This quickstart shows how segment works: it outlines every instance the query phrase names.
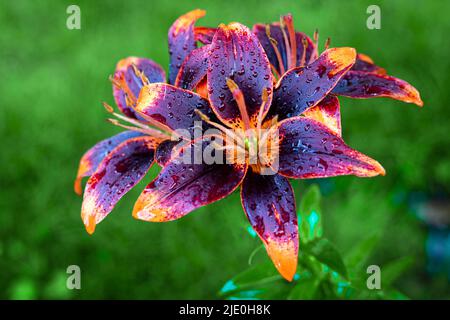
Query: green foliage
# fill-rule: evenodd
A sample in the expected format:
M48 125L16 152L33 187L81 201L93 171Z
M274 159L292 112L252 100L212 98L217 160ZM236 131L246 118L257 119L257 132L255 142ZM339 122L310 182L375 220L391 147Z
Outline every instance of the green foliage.
M335 299L407 299L407 297L392 287L393 282L410 267L412 262L411 257L403 257L381 266L381 289L370 290L366 283L368 276L367 271L367 262L378 244L379 236L375 235L369 236L358 244L343 258L338 250L328 239L316 235L317 229L321 224L321 218L313 223L304 223L311 212L321 212L320 205L320 190L317 185L312 185L306 192L300 206L299 216L303 218L300 228L305 237L301 239L298 269L293 281L289 283L281 277L267 257L261 262L252 265L248 269L227 281L221 290L218 296L229 299ZM252 258L260 251L259 246L252 254Z
M340 254L336 248L328 239L322 238L319 238L306 242L303 248L305 254L315 258L319 262L329 267L337 272L345 278L347 277L347 270L344 264Z
M310 240L322 236L323 229L322 228L322 222L320 206L320 200L321 196L319 187L317 185L313 185L307 190L301 199L299 210L298 218L299 228L299 234L301 239Z

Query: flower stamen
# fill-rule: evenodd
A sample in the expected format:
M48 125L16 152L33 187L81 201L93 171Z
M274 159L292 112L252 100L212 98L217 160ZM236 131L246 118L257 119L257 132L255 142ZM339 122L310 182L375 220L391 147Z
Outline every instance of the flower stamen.
M290 60L290 68L296 67L297 61L297 52L296 35L293 23L292 15L288 15L283 17L284 23L287 28L287 32L289 37L291 51Z
M117 118L126 122L130 124L135 125L133 126L125 125L121 123L116 119L108 119L109 122L115 125L126 129L140 132L162 140L170 139L171 137L170 135L164 132L148 126L143 123L139 120L130 118L118 113L114 112L114 108L105 102L102 103L107 112L111 114Z
M134 72L136 76L140 78L141 81L143 86L151 84L147 77L142 70L138 69L134 62L133 63L131 64Z
M280 20L280 29L281 29L285 45L286 53L287 57L287 66L289 70L292 66L292 56L291 47L289 41L288 36L285 30L286 25L283 19L283 17L281 17Z
M308 42L306 38L303 38L302 41L303 50L302 55L300 62L300 67L304 67L306 63L306 53L308 46Z
M284 64L279 50L278 47L278 43L275 39L271 37L270 30L270 25L266 25L266 34L274 50L275 54L277 58L280 69L281 74L284 74L285 72ZM280 77L280 73L279 75L278 72L276 72L278 76L279 77Z
M226 78L226 83L232 94L235 100L238 107L243 120L244 130L247 131L251 129L252 127L248 113L243 93L242 92L234 81L229 78Z
M132 107L136 104L137 100L136 96L134 94L130 89L127 84L125 79L123 73L119 73L119 75L114 77L110 76L109 79L117 89L123 90L125 94L125 98L127 106L131 106Z

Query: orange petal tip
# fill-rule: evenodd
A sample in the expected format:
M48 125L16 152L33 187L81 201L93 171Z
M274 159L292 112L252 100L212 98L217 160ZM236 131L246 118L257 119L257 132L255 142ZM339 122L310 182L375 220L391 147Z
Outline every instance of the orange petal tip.
M82 184L81 186L82 179L81 177L77 177L74 183L74 191L77 195L81 196L82 194Z
M268 242L266 245L266 249L269 256L270 257L279 273L288 281L292 281L297 270L298 250L295 245L291 240L290 242L283 244L272 242Z
M357 54L355 49L350 47L341 47L337 48L332 48L327 50L330 57L333 62L340 66L347 66L354 63L356 59Z
M96 217L94 215L90 215L87 220L88 221L84 221L85 225L85 228L88 234L91 235L94 233L96 226Z

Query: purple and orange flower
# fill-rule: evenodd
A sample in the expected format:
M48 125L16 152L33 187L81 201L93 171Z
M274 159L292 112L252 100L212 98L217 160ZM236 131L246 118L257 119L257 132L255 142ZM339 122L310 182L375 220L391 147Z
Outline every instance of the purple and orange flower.
M81 191L80 178L91 175L85 190L82 209L82 218L88 232L92 233L96 225L109 213L120 198L141 180L156 158L162 169L158 176L146 186L134 206L133 215L137 219L154 222L164 222L178 219L200 207L225 198L239 187L243 208L253 228L263 242L270 258L282 276L290 281L296 272L299 243L295 197L289 179L323 178L344 175L372 177L386 172L378 162L346 145L342 139L338 95L362 98L385 96L422 105L418 92L404 81L387 76L365 56L348 47L327 49L319 55L316 44L304 34L294 31L291 15L282 17L281 22L266 26L257 25L251 30L239 23L221 25L217 28L195 27L194 23L204 12L196 10L178 19L169 31L169 45L171 56L169 84L165 83L162 70L149 60L129 60L119 63L114 80L114 95L118 106L124 115L115 113L109 106L108 111L134 126L122 125L129 130L99 143L86 153L81 162L75 189ZM193 160L199 146L201 153L220 140L226 143L214 148L213 154L222 153L221 161L209 162ZM180 137L177 133L180 128L192 134L200 122L217 133L212 135ZM271 150L266 158L251 158L252 152L266 149L267 145L276 146L276 153ZM235 144L231 146L226 139L231 136ZM196 42L205 44L197 49Z
M92 234L97 224L109 214L119 200L142 179L155 161L159 163L164 157L167 146L171 144L174 130L181 128L189 129L193 127L195 121L201 119L193 110L185 109L190 106L174 104L172 108L166 105L160 105L155 108L152 115L148 117L137 112L136 106L142 87L156 82L155 88L163 91L174 88L172 84L176 83L176 76L180 75L179 83L192 90L198 88L198 81L184 77L186 67L179 62L190 61L189 54L197 48L195 21L206 13L202 10L194 10L178 18L170 28L168 36L170 59L170 67L169 84L166 84L166 76L163 68L153 61L145 58L129 57L118 62L114 75L111 79L113 86L113 95L117 106L121 112L117 114L112 107L104 103L106 110L113 115L116 119L109 119L110 122L127 130L98 143L86 152L81 159L74 187L76 193L81 195L82 191L81 181L85 177L90 177L85 188L81 216L88 233ZM201 105L207 105L204 98L199 98L194 108L213 114L207 109L203 110ZM161 114L165 114L167 119L162 118L157 108L162 108ZM171 116L172 114L184 114L183 118ZM181 89L178 93L183 94Z

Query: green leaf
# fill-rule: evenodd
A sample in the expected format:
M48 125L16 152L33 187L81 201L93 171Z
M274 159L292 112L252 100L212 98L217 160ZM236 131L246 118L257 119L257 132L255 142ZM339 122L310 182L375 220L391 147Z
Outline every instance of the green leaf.
M410 300L410 298L404 294L394 289L389 289L388 291L384 290L380 293L379 297L382 299L387 300Z
M298 219L299 219L299 227L300 237L303 241L307 241L316 238L321 237L323 232L322 223L320 203L321 196L320 191L318 185L312 185L305 193L302 198L300 203Z
M413 265L414 260L412 256L406 256L393 261L388 263L381 267L381 286L384 288L391 286L394 281L402 274Z
M348 255L346 255L345 260L345 264L352 274L356 274L366 270L364 267L369 257L373 252L378 243L380 238L379 234L373 234L364 240L355 245Z
M308 300L313 299L318 289L320 282L320 278L314 277L309 274L309 276L307 275L300 276L294 288L289 293L288 299L293 300Z
M247 269L226 282L224 286L221 289L219 293L220 296L226 296L236 292L241 291L245 289L255 289L255 287L265 284L274 282L282 278L274 267L272 262L268 260L268 262L257 264Z
M303 252L312 256L320 262L326 265L337 272L345 278L347 278L347 270L340 254L334 245L328 240L324 238L319 238L313 240L306 243L303 248Z

